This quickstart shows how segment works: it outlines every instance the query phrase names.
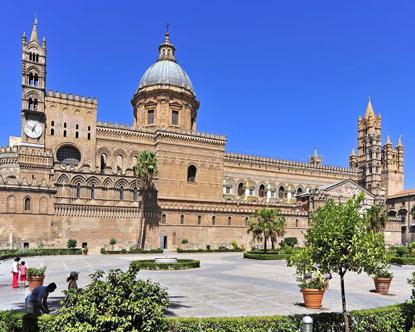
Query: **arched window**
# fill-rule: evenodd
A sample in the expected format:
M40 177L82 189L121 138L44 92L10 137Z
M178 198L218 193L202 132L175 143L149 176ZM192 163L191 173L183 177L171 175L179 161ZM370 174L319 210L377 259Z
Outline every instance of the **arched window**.
M215 225L216 221L216 217L214 216L212 216L212 225Z
M35 61L38 62L39 62L39 54L35 54Z
M181 215L180 220L180 224L184 224L184 215Z
M118 172L122 173L123 169L123 157L122 155L118 155L117 158L117 172Z
M33 86L34 84L34 77L32 73L29 73L29 76L28 81L29 85Z
M133 192L133 200L136 201L137 201L138 197L138 191L137 187L134 187Z
M32 111L33 109L33 102L32 98L29 98L28 103L28 110Z
M91 199L95 199L95 184L92 184L91 189Z
M244 196L244 187L243 183L240 183L238 186L238 196Z
M76 198L79 199L80 199L81 195L81 186L79 182L76 186Z
M247 217L245 217L245 226L248 226L249 222L249 218Z
M297 193L295 194L299 195L303 192L302 188L298 188L297 191Z
M201 225L202 218L199 214L197 220L198 218L198 225Z
M62 147L57 151L57 159L62 165L67 166L65 165L75 166L79 164L81 160L81 155L78 149L70 145L66 145Z
M197 169L194 165L190 165L188 168L187 175L187 181L190 182L196 182L196 177Z
M161 222L162 224L166 224L166 214L162 214Z
M24 200L24 211L30 211L31 209L31 199L28 197L27 196Z
M278 195L279 199L283 199L285 195L285 190L283 186L280 186L279 190L278 191Z
M79 133L77 130L75 133L75 138L78 139L79 137Z
M102 155L101 153L100 160L100 172L103 173L104 173L106 167L107 161L107 157L105 153L103 153Z
M264 185L260 185L258 193L259 193L259 197L263 198L264 197L266 196L265 186Z
M231 225L232 221L232 219L229 215L228 220L228 225Z
M124 199L124 188L122 185L119 189L119 197L120 201L123 201Z
M38 105L38 100L36 99L34 99L33 104L33 110L36 111L37 111Z
M36 88L39 84L39 79L37 74L35 74L34 77L34 86L36 86Z

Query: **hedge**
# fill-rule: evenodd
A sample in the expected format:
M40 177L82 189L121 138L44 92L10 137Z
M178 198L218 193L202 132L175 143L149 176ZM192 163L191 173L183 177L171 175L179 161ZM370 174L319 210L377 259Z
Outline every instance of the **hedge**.
M177 259L177 263L156 263L155 260L136 260L131 262L130 265L135 268L139 268L141 270L182 270L196 268L200 267L200 260L181 259Z
M394 264L405 265L415 265L415 257L409 257L405 256L407 257L390 257L390 263Z
M212 318L168 318L167 321L168 328L163 332L255 332L297 332L301 330L303 315L293 315L291 316L234 317ZM353 332L404 332L408 331L412 322L413 318L412 304L402 304L379 308L364 310L359 310L350 312L350 330ZM31 314L9 311L0 312L0 331L15 332L47 332L43 326L45 326L44 322L54 318L52 315L46 315L38 316ZM313 326L313 332L343 332L343 319L341 313L320 313L316 314L310 314L314 321Z
M185 249L177 248L177 252L180 253L208 253L227 252L243 252L243 249L239 248L235 249L222 248L214 249L206 250L208 249Z
M263 254L265 253L249 252L245 252L243 257L248 259L263 260L284 260L291 256L290 254L271 253Z
M41 249L29 249L7 250L0 250L0 260L3 260L13 258L17 256L22 257L40 256L63 255L82 255L82 249L78 248L66 249L68 248L43 248Z
M102 247L100 251L102 255L103 254L148 254L159 254L163 253L163 250L161 249L151 249L147 250L143 249L134 249L126 250L128 249L116 250L106 250L103 248Z

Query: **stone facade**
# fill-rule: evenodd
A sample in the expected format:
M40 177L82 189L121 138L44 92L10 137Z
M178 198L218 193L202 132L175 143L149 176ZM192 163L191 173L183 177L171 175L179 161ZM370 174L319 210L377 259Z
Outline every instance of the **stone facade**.
M186 238L189 248L228 246L234 240L248 248L254 244L247 232L247 220L255 210L266 206L279 209L286 218L286 236L298 237L301 244L303 231L307 229L309 212L315 208L319 197L345 198L352 197L343 191L349 185L352 194L363 190L371 203L385 201L386 195L403 189L403 149L401 141L394 150L388 141L384 147L380 147L381 139L380 116L375 116L370 101L364 119L359 120L358 155L350 155L350 169L325 165L316 150L308 162L295 162L226 152L226 137L201 133L196 130L197 112L199 104L189 77L175 60L175 49L167 32L159 50L158 60L145 72L131 101L133 109L132 126L97 122L98 99L68 93L46 90L46 39L39 44L35 20L29 42L23 35L22 46L22 130L20 138L12 138L9 146L0 149L0 247L35 247L39 245L62 247L70 237L95 251L108 244L109 238L116 238L120 247L136 246L141 231L139 222L142 197L138 182L133 173L137 154L145 150L156 152L158 164L158 173L155 182L156 191L145 209L145 247L175 249ZM396 227L391 224L387 238L391 244L401 241L401 229Z

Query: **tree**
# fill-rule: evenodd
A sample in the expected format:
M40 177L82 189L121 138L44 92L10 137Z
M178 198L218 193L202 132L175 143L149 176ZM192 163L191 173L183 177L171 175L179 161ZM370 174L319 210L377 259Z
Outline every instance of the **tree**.
M363 211L364 196L362 192L359 196L350 199L344 204L337 204L332 200L327 201L325 205L311 215L311 224L305 235L306 249L294 255L288 264L297 266L297 272L308 272L316 266L324 273L338 273L340 277L342 305L345 331L349 332L349 322L347 313L344 278L348 271L360 273L365 272L372 275L386 267L387 258L383 233L375 231L370 226L369 219Z
M374 205L368 209L366 215L367 219L368 217L369 228L374 231L378 232L382 231L385 227L388 221L388 217L386 212L384 206L380 205Z
M413 218L414 220L415 218L415 206L414 207L413 206L411 210L411 214Z
M140 248L144 249L144 237L145 219L144 214L146 199L148 193L154 190L154 178L157 173L157 161L155 153L150 151L142 151L137 157L137 163L134 167L134 174L138 181L142 197L140 205L140 215L139 219L140 227L138 239L139 245Z
M279 236L284 234L285 217L281 216L280 212L274 209L268 208L261 208L263 209L256 210L248 222L248 233L252 233L254 241L264 241L264 251L267 252L267 243L269 238L274 243L278 235ZM272 245L274 248L274 244Z
M131 265L127 272L119 270L110 270L106 274L102 271L98 271L90 275L92 281L81 291L70 290L65 291L66 295L56 316L49 316L49 319L39 320L40 331L50 332L67 331L107 332L114 331L138 331L157 332L166 330L166 321L164 317L164 313L169 304L167 291L155 283L139 279L137 275L138 270Z
M76 248L77 244L77 240L72 239L68 239L67 244L67 248L72 249Z
M111 244L112 250L114 250L114 246L117 242L115 238L111 238L109 242L110 246Z

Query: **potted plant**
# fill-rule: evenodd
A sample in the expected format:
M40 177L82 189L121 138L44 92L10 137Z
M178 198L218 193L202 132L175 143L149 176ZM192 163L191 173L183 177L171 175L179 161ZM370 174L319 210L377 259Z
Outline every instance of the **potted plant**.
M27 275L29 286L30 291L35 288L39 286L43 286L43 284L45 276L46 267L43 267L39 268L28 268L27 271Z
M109 243L111 246L111 250L114 251L114 247L117 242L115 238L111 238L109 242Z
M388 294L389 289L393 276L394 275L385 268L378 271L373 275L373 279L375 284L376 293L383 294L383 295Z
M181 242L181 243L184 247L184 249L187 249L188 240L187 239L183 239Z
M88 247L83 247L82 249L82 253L83 255L87 255L88 253L88 249L89 251Z
M306 308L317 309L321 307L322 300L324 295L324 293L327 287L327 281L323 273L318 270L309 273L305 273L299 285L301 289L302 295L303 293L304 304Z

